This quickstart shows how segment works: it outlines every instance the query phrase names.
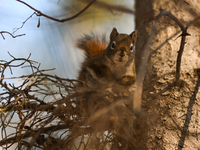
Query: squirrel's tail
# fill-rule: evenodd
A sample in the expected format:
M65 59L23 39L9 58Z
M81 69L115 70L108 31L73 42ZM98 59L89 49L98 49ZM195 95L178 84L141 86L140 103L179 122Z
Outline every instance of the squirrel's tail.
M105 35L99 36L98 36L93 33L89 35L85 35L77 40L76 46L81 49L85 51L88 59L89 58L90 58L95 56L99 54L106 49L107 45Z

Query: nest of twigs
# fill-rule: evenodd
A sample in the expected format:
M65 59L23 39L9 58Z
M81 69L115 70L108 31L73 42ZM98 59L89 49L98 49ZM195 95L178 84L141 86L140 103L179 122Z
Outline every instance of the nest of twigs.
M16 58L12 56L12 60L8 62L2 60L0 64L1 78L0 83L3 90L0 94L0 114L1 122L0 126L1 132L1 137L0 146L7 148L14 146L18 149L46 149L50 150L63 149L121 149L137 149L138 145L138 124L135 123L136 117L132 111L132 101L127 97L122 97L116 96L107 91L93 91L87 88L77 89L76 84L80 81L61 78L57 76L46 74L47 70L40 70L36 62L29 59L20 58ZM9 69L12 74L12 69L24 67L25 66L29 68L33 71L30 75L23 75L19 77L5 77L4 72ZM13 84L9 84L4 80L13 79L20 79L22 82L17 86Z

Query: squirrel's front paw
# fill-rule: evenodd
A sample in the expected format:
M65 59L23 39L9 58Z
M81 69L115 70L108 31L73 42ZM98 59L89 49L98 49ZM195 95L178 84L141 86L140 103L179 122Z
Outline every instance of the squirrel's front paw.
M136 77L134 76L125 76L117 80L118 83L122 85L133 85L135 83L136 79Z

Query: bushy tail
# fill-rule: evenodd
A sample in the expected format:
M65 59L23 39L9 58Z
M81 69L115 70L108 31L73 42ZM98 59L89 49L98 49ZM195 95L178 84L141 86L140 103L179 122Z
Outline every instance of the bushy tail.
M83 37L79 38L76 44L77 47L85 51L88 59L89 58L90 58L95 56L99 54L106 49L107 45L105 35L98 36L93 33L89 35L84 35Z

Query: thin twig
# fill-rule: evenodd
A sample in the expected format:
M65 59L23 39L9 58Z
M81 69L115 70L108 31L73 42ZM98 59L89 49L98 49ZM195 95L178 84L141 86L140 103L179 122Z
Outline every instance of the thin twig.
M182 31L182 34L179 36L182 36L182 38L180 47L177 58L176 73L176 83L179 84L180 80L180 74L181 58L183 53L185 42L185 37L189 35L187 32L187 28L183 26L181 22L173 15L169 12L162 9L161 9L159 14L155 17L155 21L153 27L151 31L151 35L149 37L146 45L143 52L143 57L140 58L143 58L141 65L140 64L139 69L136 83L137 85L133 100L133 108L134 112L138 113L141 111L142 93L143 86L143 82L145 75L145 69L147 65L150 55L150 51L149 45L151 45L152 39L155 37L156 33L156 29L157 23L160 18L165 15L167 16L173 20L178 24Z
M5 40L5 38L3 34L6 34L4 33L9 34L12 38L21 37L19 36L24 36L25 34L14 35L11 33L7 31L1 31L0 33L3 39Z
M183 29L181 36L182 36L181 41L180 49L179 49L177 58L176 73L176 83L179 84L180 82L180 74L181 60L184 49L186 36L189 35L187 33L187 29L186 27L184 31Z
M190 99L189 104L187 110L185 122L183 128L181 132L181 135L178 146L178 150L182 150L184 145L185 141L188 131L189 126L191 121L191 119L193 112L192 114L194 104L195 104L196 97L200 86L200 70L197 70L198 79L196 85L194 89L193 94Z
M181 40L180 48L178 52L177 60L176 69L176 83L179 84L180 82L180 76L181 60L184 49L185 44L186 36L191 35L187 33L187 27L184 27L184 26L174 15L169 12L162 9L160 11L160 14L166 15L167 16L176 22L179 27L181 28L182 32L182 34L180 36L182 37Z
M38 10L25 2L20 0L16 0L21 3L22 3L27 6L31 9L35 11L36 12L38 13L35 15L39 16L43 16L54 21L61 22L65 22L73 19L77 17L89 8L96 0L92 0L88 5L79 12L76 14L68 18L62 19L58 19L47 15Z
M35 12L25 20L19 28L14 28L13 30L13 34L20 29L23 28L23 27L28 20L34 15L37 14Z

